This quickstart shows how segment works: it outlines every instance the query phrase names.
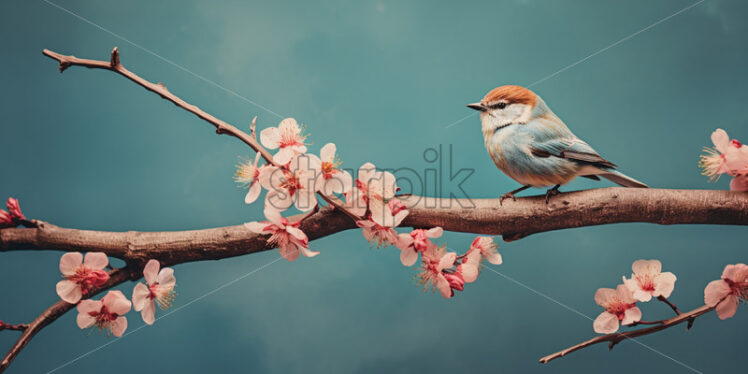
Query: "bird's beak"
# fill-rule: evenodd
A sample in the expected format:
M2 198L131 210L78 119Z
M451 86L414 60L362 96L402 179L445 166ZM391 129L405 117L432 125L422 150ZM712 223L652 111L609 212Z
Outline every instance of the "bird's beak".
M467 107L474 110L482 112L484 112L488 109L481 103L471 103L473 104L468 104Z

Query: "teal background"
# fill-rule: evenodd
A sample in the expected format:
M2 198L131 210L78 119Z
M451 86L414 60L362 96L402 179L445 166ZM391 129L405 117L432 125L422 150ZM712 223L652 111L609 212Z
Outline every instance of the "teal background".
M356 168L368 160L381 167L422 169L434 166L423 159L424 149L453 145L453 167L476 169L463 187L472 198L492 198L518 185L495 169L484 149L477 116L445 129L471 111L464 107L498 85L533 83L693 3L689 1L488 1L484 2L346 1L295 2L185 1L59 1L59 5L277 113L307 123L315 154L325 142L336 142L345 167ZM699 318L691 331L678 327L639 340L662 354L632 342L624 342L610 352L601 344L543 366L536 359L593 336L591 321L488 270L451 301L419 290L411 280L417 270L401 266L396 249L372 250L356 230L311 242L320 256L291 263L282 260L188 305L191 301L278 258L276 250L237 258L176 266L178 311L119 340L77 329L71 312L41 332L11 366L10 373L48 372L106 343L111 343L57 372L169 372L236 371L285 373L380 372L692 372L675 360L702 372L739 372L748 365L745 336L748 312L743 304L734 318L721 322L713 314ZM124 66L221 118L245 129L255 114L261 127L278 124L279 118L43 1L14 1L0 3L0 137L3 159L0 168L0 197L17 196L26 215L66 227L102 230L182 230L232 225L261 218L261 202L247 207L232 178L237 157L251 155L239 140L215 134L210 125L111 72L73 68L60 75L55 62L41 55L42 48L86 58L107 59L112 46L119 46ZM728 179L709 184L696 165L713 129L723 127L731 136L748 141L747 121L748 2L708 0L533 87L567 124L624 172L657 188L727 189ZM505 263L491 268L593 318L602 310L592 300L597 287L616 287L634 260L656 258L679 277L671 300L687 311L702 304L704 285L719 277L725 264L746 262L746 227L618 224L537 234L499 247ZM0 253L0 320L26 322L56 300L59 252ZM474 235L447 233L443 238L450 247L465 251ZM668 307L651 302L642 306L646 320L670 316ZM565 190L610 186L609 182L573 181ZM15 331L0 332L0 348L4 353L19 335ZM143 325L139 315L131 311L129 332ZM133 283L118 287L130 296Z

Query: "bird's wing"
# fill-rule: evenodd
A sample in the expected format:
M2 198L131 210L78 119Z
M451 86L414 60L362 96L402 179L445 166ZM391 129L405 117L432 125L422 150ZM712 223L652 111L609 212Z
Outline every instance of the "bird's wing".
M538 142L533 142L530 148L532 154L538 157L557 157L571 160L586 164L606 168L615 168L616 165L604 159L590 146L585 142L575 137L563 137L565 138L548 139Z

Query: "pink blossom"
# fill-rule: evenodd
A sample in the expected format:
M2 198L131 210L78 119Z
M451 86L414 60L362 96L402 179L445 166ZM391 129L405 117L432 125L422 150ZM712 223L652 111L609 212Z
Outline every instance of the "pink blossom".
M633 296L636 300L644 302L650 301L652 297L657 297L661 296L666 298L670 296L674 288L676 277L672 272L661 272L662 266L659 260L637 260L632 265L633 273L630 279L623 277L623 282L633 294Z
M428 230L422 229L416 229L407 234L399 234L398 239L397 247L401 250L401 254L400 258L403 265L408 266L412 266L417 260L419 252L424 252L433 244L429 239L439 238L443 233L442 227L435 227Z
M296 155L305 153L307 149L304 143L306 136L302 134L302 130L294 118L287 118L282 120L278 127L270 127L261 131L260 138L262 145L269 149L280 149L273 157L275 162L282 165L286 164Z
M735 315L740 300L744 301L748 301L748 265L740 263L733 265L727 265L724 270L720 280L716 280L709 283L705 289L704 294L704 300L705 304L711 307L715 307L718 317L723 320L731 317Z
M56 290L61 299L72 304L78 303L82 297L90 292L94 288L102 285L107 282L109 278L109 274L103 270L108 264L108 259L105 253L99 252L90 252L85 255L85 261L82 254L78 252L71 252L63 255L60 260L59 268L65 280L58 282L56 286Z
M478 277L482 260L484 259L493 264L498 265L502 263L502 258L497 250L498 246L494 241L494 237L478 236L473 241L470 248L463 257L462 263L458 265L458 269L462 274L466 283L473 283Z
M339 168L340 162L336 155L336 147L334 143L329 143L322 147L320 152L321 168L321 172L317 179L316 184L317 189L326 195L330 195L334 193L338 193L342 194L351 190L353 182L350 174L346 171Z
M445 247L439 247L432 244L428 250L424 251L422 260L421 271L417 276L419 284L424 286L424 291L430 288L435 291L437 288L443 297L448 298L453 297L453 292L449 281L445 275L444 270L451 268L456 260L456 252L447 252ZM453 278L453 283L456 287L455 281Z
M313 155L304 154L293 158L290 162L287 169L270 166L266 168L261 168L259 178L261 185L265 188L270 191L266 197L266 205L269 205L278 210L283 210L287 209L292 205L302 211L309 211L317 205L315 183L317 177L320 173L321 167L320 159Z
M400 210L392 219L386 221L391 225L387 226L381 225L369 219L357 221L357 225L362 228L362 234L372 245L376 243L377 247L398 244L398 233L391 227L397 227L408 214L408 210Z
M152 325L155 320L155 306L156 302L163 311L169 308L174 298L174 290L176 283L173 269L168 267L161 269L159 261L152 259L149 260L144 268L143 273L146 283L137 283L133 291L132 300L135 311L140 311L143 319L146 324Z
M77 309L79 313L77 317L77 324L79 328L84 329L95 325L99 329L107 329L116 337L121 337L127 327L127 319L123 315L129 312L131 308L131 302L123 295L121 291L110 291L100 300L83 300L78 304Z
M267 166L259 167L257 166L261 155L258 151L252 164L247 161L241 161L237 166L237 170L234 177L235 181L245 188L249 188L245 198L245 204L252 204L259 196L262 190L261 185L259 182L260 170Z
M281 256L290 261L294 261L299 257L300 253L307 257L313 257L319 254L319 252L309 250L308 239L305 233L298 228L302 222L291 223L277 211L267 206L264 212L269 221L244 223L245 227L255 233L272 235L267 239L267 243L278 247Z
M708 176L713 180L718 178L720 174L726 173L734 176L740 173L748 172L748 146L743 145L736 139L731 140L725 131L721 129L717 129L711 136L714 148L705 148L707 154L701 156L700 166L704 169L704 174Z
M641 320L642 314L641 310L636 306L636 302L631 291L625 285L621 284L615 290L607 288L599 288L595 294L595 302L606 309L594 320L593 327L595 332L605 334L617 332L619 328L619 320L621 325L628 325Z

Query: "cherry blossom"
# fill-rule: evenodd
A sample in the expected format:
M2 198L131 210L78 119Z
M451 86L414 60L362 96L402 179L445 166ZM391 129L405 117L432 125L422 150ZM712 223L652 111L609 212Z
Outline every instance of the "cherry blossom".
M99 252L90 252L85 255L85 261L82 254L78 252L71 252L63 255L60 260L59 268L65 280L58 282L56 286L56 291L60 298L65 301L72 304L78 303L82 297L87 294L94 288L102 285L109 280L109 274L103 270L108 264L108 259L105 253Z
M280 149L272 158L277 164L286 165L296 155L305 153L307 149L304 143L306 136L302 134L302 130L294 118L286 118L281 121L278 127L270 127L261 131L260 136L260 140L262 145L269 149Z
M616 289L602 288L598 289L594 297L596 303L606 309L594 320L593 327L595 332L605 334L617 332L619 328L619 320L621 325L628 325L641 320L642 314L641 310L636 306L636 302L631 291L625 285L621 284Z
M650 301L652 297L657 297L661 296L666 298L670 296L674 288L676 277L672 272L661 272L662 266L660 261L656 260L637 260L632 265L633 274L628 280L624 275L623 281L630 291L636 300L644 302Z
M399 210L391 220L387 220L390 225L386 226L381 225L369 219L357 221L357 225L362 228L362 234L372 245L376 244L378 248L384 245L398 245L398 233L391 227L397 227L408 214L408 210Z
M133 291L132 298L133 306L135 311L140 311L143 319L146 324L152 325L155 320L155 306L156 302L163 311L169 308L174 298L174 290L176 283L173 269L168 267L161 269L159 261L152 259L149 260L144 268L143 273L146 283L137 283Z
M121 337L127 327L127 319L123 316L130 311L132 303L123 295L121 291L116 290L110 291L100 300L83 300L78 304L77 309L79 313L77 317L77 324L81 330L95 325L99 329L107 329L116 337Z
M717 129L711 136L714 148L705 148L707 154L701 156L700 166L704 169L704 174L710 177L710 180L717 179L720 174L726 173L734 176L742 172L748 172L748 146L743 145L736 139L731 140L725 131L721 129Z
M270 191L266 198L266 204L280 211L287 209L292 205L302 211L308 211L314 208L317 204L315 195L316 191L314 185L317 177L321 171L321 162L316 156L305 154L293 158L290 162L287 169L270 166L266 168L261 168L259 178L261 185L265 188Z
M237 166L237 170L234 177L235 181L245 188L249 189L245 197L245 204L252 204L259 196L262 190L261 185L259 182L260 173L261 169L268 166L257 167L261 155L258 151L252 164L247 161L241 161Z
M438 290L444 298L449 298L453 296L452 288L450 282L445 275L444 270L451 268L456 260L456 252L446 252L446 247L441 247L431 244L428 250L424 251L423 254L421 269L422 271L416 276L419 284L424 286L424 291L430 288L433 290ZM451 276L453 285L457 286L455 278Z
M272 235L267 239L267 243L278 247L281 256L290 261L294 261L299 257L300 253L307 257L313 257L319 254L319 252L309 250L308 239L305 233L298 228L302 221L291 223L277 211L267 206L264 213L269 221L244 223L245 227L255 233Z
M400 258L403 265L408 266L412 266L417 260L419 252L425 252L433 243L429 240L440 237L444 233L441 227L435 227L427 230L423 229L416 229L407 234L405 233L399 234L398 239L397 247L401 250L401 254Z
M329 143L322 147L320 152L321 168L321 172L316 182L317 189L326 195L330 195L334 193L338 193L342 194L351 190L353 182L350 174L346 171L339 168L340 162L336 157L336 145L333 143Z
M705 304L711 307L715 307L718 317L723 320L731 317L735 315L740 300L744 301L748 301L748 265L740 263L733 265L727 265L722 274L721 279L710 282L705 289L704 294L704 300Z

